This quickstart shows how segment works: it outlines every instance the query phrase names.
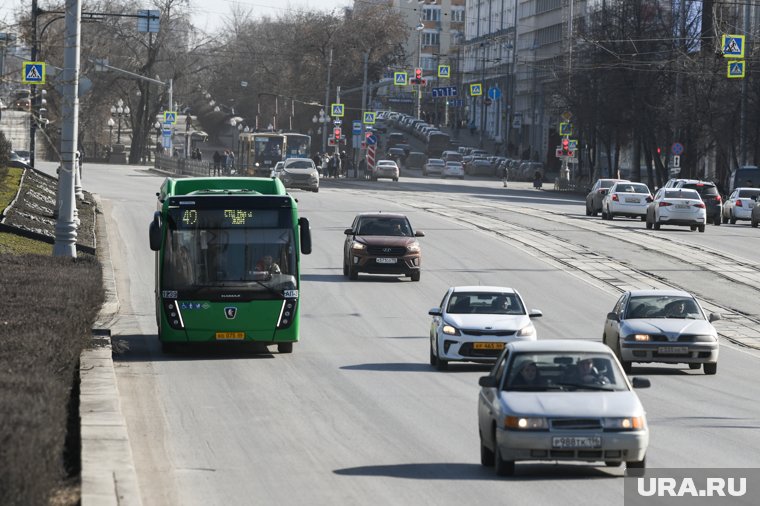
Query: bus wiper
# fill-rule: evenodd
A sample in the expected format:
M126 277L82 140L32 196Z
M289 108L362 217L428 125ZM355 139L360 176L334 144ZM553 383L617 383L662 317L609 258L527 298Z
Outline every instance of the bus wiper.
M276 290L267 284L261 281L257 280L251 280L255 283L264 288L271 294L276 296L281 299L283 299L284 298L282 292ZM270 276L269 280L270 278L271 280L271 274Z

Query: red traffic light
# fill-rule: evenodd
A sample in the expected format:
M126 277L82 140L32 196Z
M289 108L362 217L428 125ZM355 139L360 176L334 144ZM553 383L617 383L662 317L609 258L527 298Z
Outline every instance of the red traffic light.
M340 127L336 127L335 129L334 127L334 137L336 140L340 140L341 136L341 129Z
M563 139L562 140L562 148L564 151L568 151L569 149L569 139L565 138Z
M660 155L661 153L661 149L662 148L658 147L655 149L657 150L657 154Z
M416 68L415 71L415 79L419 79L418 80L422 79L422 69L420 68Z

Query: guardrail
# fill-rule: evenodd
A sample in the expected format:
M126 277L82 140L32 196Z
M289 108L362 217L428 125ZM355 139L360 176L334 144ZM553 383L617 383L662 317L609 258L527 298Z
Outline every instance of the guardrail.
M180 176L195 176L197 177L212 176L213 166L210 162L185 158L178 158L163 154L156 154L154 163L154 167L159 170Z

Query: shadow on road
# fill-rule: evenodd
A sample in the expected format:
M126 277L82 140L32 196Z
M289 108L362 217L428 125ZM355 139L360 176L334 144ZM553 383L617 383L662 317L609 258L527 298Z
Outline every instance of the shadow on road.
M262 343L242 342L219 342L182 344L170 353L166 353L161 350L161 346L156 335L135 334L131 335L117 335L112 337L113 362L143 362L217 360L242 359L273 359L278 353L270 352L268 346Z
M618 479L623 473L623 467L609 468L609 472L600 468L584 465L525 463L516 465L515 476L508 478L502 478L495 475L493 469L476 464L464 463L417 463L411 464L365 466L333 470L335 474L346 476L382 476L396 478L428 480L472 480L521 481L591 479Z

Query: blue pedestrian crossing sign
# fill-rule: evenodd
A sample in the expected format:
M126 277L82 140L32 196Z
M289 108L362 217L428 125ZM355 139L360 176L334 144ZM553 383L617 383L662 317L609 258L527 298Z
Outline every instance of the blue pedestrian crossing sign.
M407 73L405 72L394 72L394 85L399 86L403 86L407 85Z
M331 106L331 116L340 118L344 116L344 104L340 103L332 103Z
M448 65L439 65L438 67L438 71L437 76L440 78L449 78L450 76L450 66Z
M368 112L364 112L363 119L364 124L375 124L376 117L376 113L367 111Z
M176 111L164 111L164 123L175 124L176 122L177 115Z
M481 83L477 83L473 84L470 84L470 95L474 97L475 96L482 96L482 87Z
M22 84L45 84L46 66L45 62L23 62L22 73Z
M562 136L568 136L572 135L572 124L568 122L560 122L559 125L559 135Z
M722 37L722 53L725 58L744 58L744 46L745 36L743 35L724 34Z
M734 60L728 62L727 75L728 78L745 78L745 71L746 67L745 60Z

